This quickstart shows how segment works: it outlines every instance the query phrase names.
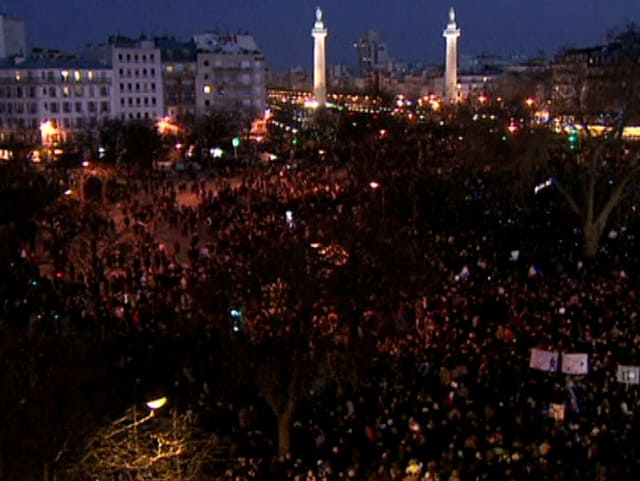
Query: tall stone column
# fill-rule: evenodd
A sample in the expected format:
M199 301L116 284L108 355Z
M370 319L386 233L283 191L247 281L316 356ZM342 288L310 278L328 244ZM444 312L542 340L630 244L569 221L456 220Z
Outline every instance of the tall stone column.
M323 20L323 14L321 9L317 6L316 11L316 21L312 30L311 34L314 39L314 94L319 107L324 107L326 104L326 95L327 91L326 82L326 39L328 32Z
M458 42L461 32L456 23L455 12L452 6L449 13L449 22L446 28L443 32L443 36L446 40L445 76L444 77L444 100L448 103L455 103L458 99L457 91L458 75Z

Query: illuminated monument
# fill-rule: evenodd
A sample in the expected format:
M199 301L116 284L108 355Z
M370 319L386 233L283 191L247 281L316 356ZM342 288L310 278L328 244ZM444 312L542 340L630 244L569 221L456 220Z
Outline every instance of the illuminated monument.
M319 107L324 107L326 104L326 39L328 32L323 20L323 14L321 9L317 7L315 12L316 16L316 20L311 33L314 40L314 94Z
M457 101L458 53L458 42L461 32L456 23L454 7L451 7L449 14L449 22L446 28L443 32L443 36L446 40L446 58L444 82L444 98L447 103L452 103Z

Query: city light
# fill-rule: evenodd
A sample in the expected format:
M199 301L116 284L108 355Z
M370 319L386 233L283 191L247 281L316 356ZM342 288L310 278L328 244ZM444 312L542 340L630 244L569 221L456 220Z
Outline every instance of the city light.
M147 407L153 411L162 407L166 404L167 400L165 396L149 401L146 403Z
M534 194L538 194L541 191L553 185L554 183L554 179L550 178L549 179L542 183L534 187Z

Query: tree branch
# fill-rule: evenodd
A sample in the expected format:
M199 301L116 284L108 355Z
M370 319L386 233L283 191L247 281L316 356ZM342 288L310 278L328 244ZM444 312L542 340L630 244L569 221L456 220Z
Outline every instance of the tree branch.
M573 212L582 218L584 215L583 209L579 205L569 191L560 183L556 180L555 185L558 190L562 195L569 206Z

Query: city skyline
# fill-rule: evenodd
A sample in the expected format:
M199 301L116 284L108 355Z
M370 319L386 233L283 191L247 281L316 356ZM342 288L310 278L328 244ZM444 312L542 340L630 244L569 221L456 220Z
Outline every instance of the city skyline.
M455 7L461 32L460 49L462 55L474 55L484 51L506 54L533 55L540 51L551 57L563 46L588 46L602 42L607 31L634 21L640 21L640 5L624 0L590 0L586 2L566 0L560 4L550 0L524 0L516 3L499 0L481 3L471 0L435 0L429 3L415 0L398 0L392 9L383 0L352 0L347 5L337 0L271 0L239 0L235 2L192 0L139 0L132 2L125 0L94 0L90 2L77 0L59 0L56 4L56 17L53 21L50 10L42 9L42 0L6 0L2 5L7 14L24 19L26 25L28 45L79 52L86 43L102 43L112 34L137 36L141 33L185 37L205 30L246 31L253 35L266 56L268 64L273 70L296 66L311 69L313 59L309 25L313 22L315 6L323 8L328 31L328 64L344 63L352 66L357 58L352 44L365 30L377 30L388 45L392 59L431 63L443 63L444 43L441 35L450 6Z

